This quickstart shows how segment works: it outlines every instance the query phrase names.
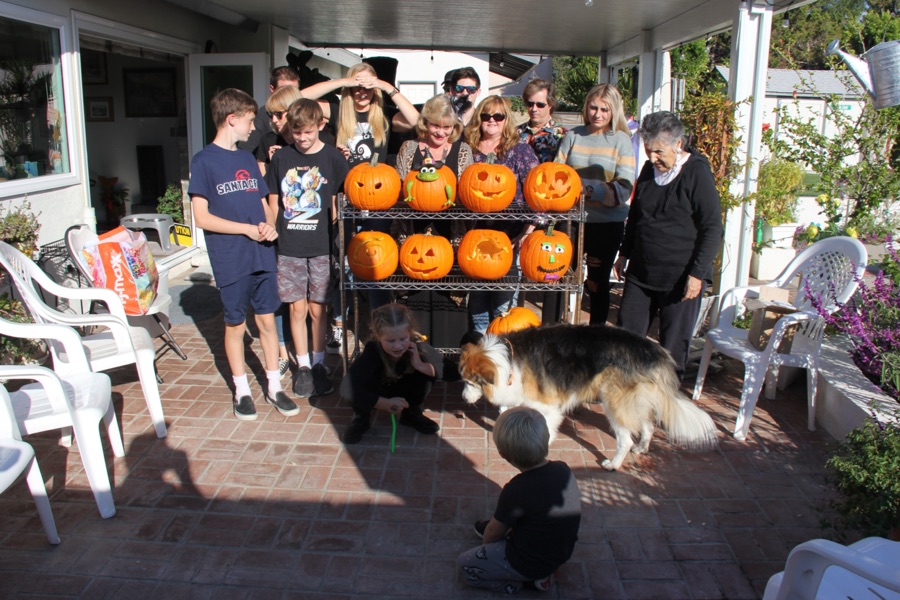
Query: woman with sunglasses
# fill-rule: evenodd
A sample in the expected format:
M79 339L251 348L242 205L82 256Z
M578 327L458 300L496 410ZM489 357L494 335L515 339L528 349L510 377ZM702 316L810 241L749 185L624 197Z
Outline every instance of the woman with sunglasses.
M582 113L585 124L568 131L559 146L556 161L572 166L581 177L585 196L586 220L583 229L584 250L587 256L587 275L586 286L590 303L590 324L606 324L609 310L610 275L619 246L623 238L626 218L629 210L629 201L633 186L635 167L635 159L630 133L626 123L621 96L616 87L610 84L599 84L587 93Z
M501 164L509 168L515 174L516 190L512 206L524 206L523 185L530 170L540 163L532 147L521 141L511 117L512 112L510 100L493 94L482 100L475 109L475 116L465 128L465 138L472 148L474 163L484 163L492 155L495 164ZM514 306L518 295L514 292L498 291L472 291L469 296L470 327L481 334L485 332L491 320ZM517 253L525 236L534 231L534 224L520 221L478 221L475 226L504 232L508 235Z
M304 98L318 99L341 88L341 99L339 103L319 100L325 118L333 124L337 146L344 154L351 166L369 161L373 153L379 153L379 162L387 162L387 147L391 129L402 132L410 130L417 121L419 114L413 105L391 83L378 79L375 69L367 63L359 63L349 69L345 78L327 81L315 84L302 90ZM384 106L384 94L396 104L396 109Z
M529 81L523 90L522 97L529 116L529 121L520 125L518 129L521 139L533 148L541 163L554 161L560 143L566 132L565 128L556 124L552 116L558 104L555 94L555 85L551 82L540 79Z
M289 86L279 88L272 93L266 101L264 109L269 116L271 128L265 132L256 151L257 160L261 172L264 176L272 157L277 150L294 142L290 129L287 125L286 112L293 102L303 97L299 89Z

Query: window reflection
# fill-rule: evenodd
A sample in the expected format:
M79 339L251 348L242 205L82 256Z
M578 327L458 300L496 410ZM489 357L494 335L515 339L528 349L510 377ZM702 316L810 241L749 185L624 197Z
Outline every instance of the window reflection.
M62 78L61 72L59 31L53 28L0 17L0 86L0 180L19 179L70 172L67 147Z

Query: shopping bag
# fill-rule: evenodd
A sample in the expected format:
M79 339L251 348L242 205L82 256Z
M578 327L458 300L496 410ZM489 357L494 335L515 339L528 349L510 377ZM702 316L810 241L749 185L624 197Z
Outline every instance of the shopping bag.
M92 281L95 286L108 288L116 292L123 304L126 315L144 315L156 298L159 275L146 238L142 232L132 231L120 226L98 237L96 244L86 244L82 252L91 274Z

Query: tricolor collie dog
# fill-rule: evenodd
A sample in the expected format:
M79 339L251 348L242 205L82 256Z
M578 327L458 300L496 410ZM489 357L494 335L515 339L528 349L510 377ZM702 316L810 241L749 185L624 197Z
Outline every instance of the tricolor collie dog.
M711 417L680 393L674 362L668 352L656 343L623 329L604 326L558 325L520 330L501 337L487 334L476 344L464 345L460 360L460 372L465 384L463 396L468 403L475 403L482 397L502 408L523 405L536 409L545 416L553 439L565 414L581 404L601 401L618 445L614 456L601 464L608 470L618 470L630 449L642 454L648 450L656 421L665 429L671 442L693 450L707 450L716 446L716 429ZM632 436L640 436L635 447Z

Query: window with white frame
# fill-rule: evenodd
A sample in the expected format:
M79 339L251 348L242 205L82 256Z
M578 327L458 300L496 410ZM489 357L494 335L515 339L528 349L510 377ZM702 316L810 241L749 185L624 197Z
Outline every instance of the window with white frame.
M72 173L64 97L61 37L61 28L48 18L44 23L29 17L32 11L3 11L4 5L0 2L0 189L22 180Z

